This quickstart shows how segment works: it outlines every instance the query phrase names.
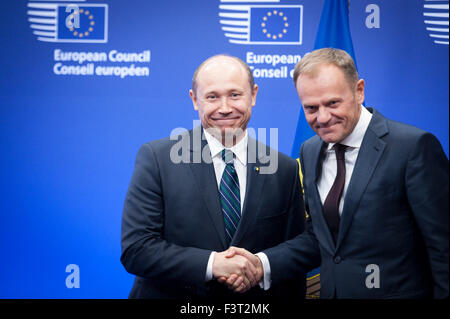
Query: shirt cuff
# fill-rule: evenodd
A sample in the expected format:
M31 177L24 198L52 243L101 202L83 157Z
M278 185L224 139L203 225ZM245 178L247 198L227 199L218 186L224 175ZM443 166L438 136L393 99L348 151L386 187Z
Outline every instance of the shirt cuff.
M266 290L270 289L271 283L271 275L270 264L267 255L261 252L256 254L256 255L261 261L263 269L263 279L259 284L262 289Z
M212 268L213 264L214 256L216 252L214 251L212 252L211 253L208 261L207 268L205 277L205 281L207 282L213 279L213 275Z

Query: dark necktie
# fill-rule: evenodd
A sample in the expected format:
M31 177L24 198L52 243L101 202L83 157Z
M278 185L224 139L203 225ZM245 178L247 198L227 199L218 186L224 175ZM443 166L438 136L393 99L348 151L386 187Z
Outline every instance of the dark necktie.
M333 236L334 241L336 244L338 236L340 219L339 212L339 205L345 183L345 150L347 146L340 144L335 144L334 149L336 154L337 168L337 172L335 180L327 196L323 206L323 210L326 221Z
M225 228L229 244L230 243L237 229L241 214L240 187L238 177L233 162L233 151L223 149L222 154L222 158L226 165L221 180L219 189L220 191L220 200L225 223Z

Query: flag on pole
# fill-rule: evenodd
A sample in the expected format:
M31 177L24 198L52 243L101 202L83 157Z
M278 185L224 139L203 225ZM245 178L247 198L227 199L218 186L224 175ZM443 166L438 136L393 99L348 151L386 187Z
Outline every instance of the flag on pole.
M324 48L330 47L344 50L351 55L356 64L349 24L349 0L325 0L322 11L320 22L315 41L314 50ZM295 158L299 156L300 147L303 142L315 134L306 121L304 113L300 110L291 156ZM319 298L320 294L320 269L318 268L307 274L307 284L306 299Z
M345 50L355 61L354 51L351 36L349 22L349 0L325 0L324 6L322 12L320 23L316 37L314 49L329 47Z
M351 55L356 64L353 46L350 31L348 14L349 12L349 0L325 0L323 7L319 26L315 41L314 50L329 47L336 48L344 50ZM292 157L297 158L299 155L300 148L302 143L309 138L315 135L314 131L309 126L302 111L300 111L291 155Z

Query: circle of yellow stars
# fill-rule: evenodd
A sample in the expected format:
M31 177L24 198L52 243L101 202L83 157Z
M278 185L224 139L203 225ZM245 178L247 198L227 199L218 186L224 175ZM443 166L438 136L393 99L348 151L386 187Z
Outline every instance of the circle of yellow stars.
M79 32L75 30L73 26L69 29L73 34L73 35L77 37L82 38L85 36L89 36L90 32L92 32L95 24L94 20L93 22L94 17L90 12L89 10L79 9L79 13L82 14L86 15L90 21L88 30L84 32ZM72 14L69 16L71 20L74 19L74 15Z
M281 39L287 32L287 28L289 27L288 19L284 14L282 11L274 10L267 12L265 16L261 19L264 21L261 23L262 31L266 36L267 38L275 40L277 39ZM269 33L266 27L267 27L267 23L270 17L274 16L272 17L280 16L278 17L282 18L283 23L283 27L282 32L281 32L277 34L273 34Z

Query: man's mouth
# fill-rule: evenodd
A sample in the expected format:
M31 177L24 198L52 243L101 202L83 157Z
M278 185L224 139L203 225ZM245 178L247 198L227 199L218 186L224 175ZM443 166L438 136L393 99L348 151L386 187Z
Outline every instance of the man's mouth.
M227 124L233 124L233 123L240 118L236 117L230 117L228 118L212 118L213 121L218 123Z

